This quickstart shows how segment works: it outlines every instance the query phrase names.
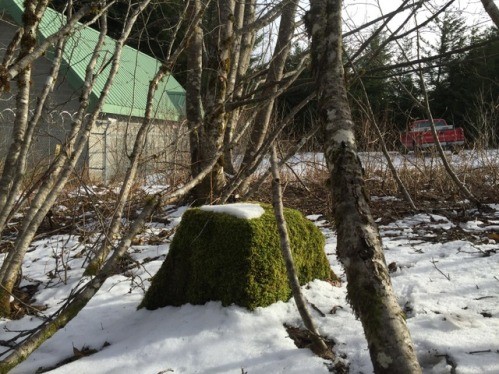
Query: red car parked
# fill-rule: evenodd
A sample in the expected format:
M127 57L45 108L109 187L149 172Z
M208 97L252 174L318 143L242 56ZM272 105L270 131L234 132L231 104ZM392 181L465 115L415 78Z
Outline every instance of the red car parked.
M427 119L422 120L417 120L410 124L408 130L405 132L400 134L400 141L402 145L402 150L407 151L412 150L416 151L435 146L435 140L431 128L431 120ZM465 142L464 132L462 128L454 128L454 126L449 124L443 119L433 119L440 144L445 148L455 151L462 147Z

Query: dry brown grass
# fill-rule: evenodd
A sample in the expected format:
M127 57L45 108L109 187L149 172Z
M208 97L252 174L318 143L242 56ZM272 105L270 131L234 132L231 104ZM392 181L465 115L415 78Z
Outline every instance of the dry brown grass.
M449 176L439 162L428 155L423 155L408 162L398 164L399 175L412 197L417 207L426 211L432 211L454 209L464 209L468 206ZM284 204L300 210L306 214L322 214L326 217L330 215L331 195L326 183L328 173L323 166L317 165L317 167L308 168L298 176L288 172L283 173L282 177L284 189ZM477 152L468 155L456 171L458 176L479 200L485 203L499 203L499 160L495 157L486 152L481 153ZM397 199L373 199L371 204L375 216L381 216L386 212L403 214L409 211L409 207L398 190L397 184L388 168L372 160L368 160L364 164L365 181L367 190L370 196L381 197L393 197ZM267 181L253 197L254 200L270 202L270 189L270 181Z

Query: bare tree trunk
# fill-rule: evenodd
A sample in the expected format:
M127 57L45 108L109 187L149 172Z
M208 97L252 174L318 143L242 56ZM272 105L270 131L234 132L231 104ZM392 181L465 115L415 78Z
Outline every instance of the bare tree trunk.
M185 20L186 8L178 23L166 57L166 61L157 72L154 78L150 81L144 118L135 139L133 149L131 155L129 156L130 164L127 169L118 197L111 221L103 236L103 240L97 252L85 270L85 275L95 275L104 263L108 255L111 250L113 238L117 235L121 227L123 213L136 177L137 172L143 151L146 145L147 137L153 118L154 98L159 82L170 74L170 68L174 63L187 44L192 33L192 29L188 28L179 46L172 55L173 41L180 26ZM194 17L200 19L200 14Z
M234 32L235 43L234 44L233 62L229 76L228 91L230 95L229 99L236 103L240 98L251 85L250 80L247 75L250 64L257 31L277 18L286 2L279 3L265 14L255 20L256 0L247 0L236 2L237 15L243 17L242 21L236 17L239 21ZM229 110L224 141L226 145L233 142L234 134L241 115L246 112L242 106L237 106ZM227 147L224 153L224 167L229 174L235 174L236 170L234 164L233 147ZM253 121L255 114L248 114L247 122Z
M311 9L307 17L312 35L312 61L318 89L320 115L324 126L325 142L325 155L330 173L333 198L332 204L338 235L337 254L345 269L347 280L348 299L362 323L367 341L375 373L421 373L412 342L402 311L394 294L384 256L379 232L371 214L365 189L360 161L357 154L353 123L346 92L342 62L341 0L310 0Z
M10 304L9 299L22 264L26 252L39 226L67 181L87 143L90 132L99 114L119 67L121 53L126 40L138 15L151 0L145 0L137 5L120 38L116 43L115 53L112 58L110 71L94 110L85 120L85 125L81 126L89 103L89 96L95 79L94 69L98 59L99 52L107 30L106 25L106 17L102 16L102 29L91 60L87 68L83 92L81 96L81 104L69 137L70 141L67 145L65 151L58 156L34 198L26 214L14 245L5 260L0 270L0 281L3 287L0 291L0 316L8 316L10 312Z
M3 171L0 181L0 238L7 218L9 205L12 205L12 196L16 196L18 191L12 191L14 181L19 170L18 160L26 149L26 134L28 125L31 85L31 65L28 65L17 74L16 113L12 134L12 141L4 163ZM23 29L22 35L19 41L20 49L18 58L20 59L31 54L36 46L36 36L39 23L48 4L48 0L39 2L38 6L36 1L27 1L23 19L26 20ZM12 44L17 44L17 41Z
M191 172L192 176L196 176L203 167L202 160L202 153L201 145L203 134L203 107L201 95L202 89L203 49L203 31L201 25L201 20L197 19L193 28L193 35L187 48L187 68L188 74L185 86L186 92L186 113L187 121L190 132L190 142ZM203 8L200 0L192 0L190 6L189 13L191 17L201 12Z
M482 4L483 4L484 8L496 26L498 29L499 27L499 9L497 5L495 4L494 0L481 0Z
M227 88L228 98L232 99L241 94L243 87L242 83L236 87L237 78L239 70L241 53L242 33L238 32L243 28L245 21L245 17L246 1L237 1L235 5L234 39L234 43L231 58L230 72L229 72ZM232 141L234 132L238 122L240 113L240 107L228 113L228 117L224 137L224 144L230 144ZM226 147L224 153L224 167L227 173L234 174L235 170L233 156L233 147Z
M58 76L63 54L63 49L65 44L65 40L60 40L56 48L54 59L50 74L41 93L38 98L34 112L26 127L19 155L15 163L15 167L9 166L16 171L2 178L0 182L0 194L2 197L0 200L0 239L4 229L10 218L16 211L16 202L21 194L22 184L26 170L28 153L34 137L34 132L38 125L45 107L46 101L52 91ZM7 178L12 178L10 182Z
M291 250L291 246L286 221L284 215L284 210L282 200L282 192L280 182L280 177L278 167L276 146L273 144L271 155L271 166L273 178L272 184L273 188L273 206L279 232L281 250L286 268L288 280L297 308L306 328L310 333L313 343L312 350L321 357L326 357L333 358L332 353L319 335L311 316L307 308L305 299L302 293L295 267Z
M278 89L276 82L281 81L283 74L285 63L290 51L292 38L294 33L295 25L295 14L298 3L294 0L287 0L283 8L280 22L278 35L274 51L273 57L269 65L265 84L267 87L261 94L263 97L271 97L263 103L263 106L257 113L251 133L249 142L246 149L241 166L243 168L252 162L257 151L262 145L267 134L276 96L275 95ZM249 178L239 187L243 193L248 189L249 183Z
M217 43L216 66L216 78L210 82L208 98L204 116L202 116L201 86L202 70L203 33L200 24L193 36L188 51L188 69L190 73L186 83L187 99L187 116L189 127L191 131L191 172L193 177L197 175L200 168L204 168L222 148L224 137L226 116L225 105L227 94L227 85L233 39L234 5L234 0L218 1L220 22ZM194 189L194 198L197 204L209 203L218 197L225 184L225 177L222 157L217 156L219 160L208 177ZM194 0L192 4L192 14L199 12L202 6L199 0Z

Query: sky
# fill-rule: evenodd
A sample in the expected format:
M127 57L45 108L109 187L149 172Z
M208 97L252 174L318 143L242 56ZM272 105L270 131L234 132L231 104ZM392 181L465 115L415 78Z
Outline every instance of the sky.
M377 18L380 14L380 8L385 14L396 9L402 2L401 0L397 1L391 0L343 0L345 10L343 16L346 21L350 20L358 25ZM484 10L480 0L455 0L450 9L454 11L460 11L466 18L467 22L471 25L492 25L491 20ZM436 4L437 8L449 2L444 0L439 0L435 1L431 1L429 5L426 5L427 12L419 11L420 20L426 14L431 14L431 3Z

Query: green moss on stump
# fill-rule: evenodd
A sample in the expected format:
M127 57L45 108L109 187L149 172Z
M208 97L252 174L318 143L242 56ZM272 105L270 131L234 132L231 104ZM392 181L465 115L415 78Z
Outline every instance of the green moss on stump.
M171 244L169 253L158 273L153 277L151 285L140 306L152 309L169 305L178 306L186 303L201 304L211 300L221 301L224 306L235 304L252 309L261 306L267 306L279 300L286 301L292 296L288 284L285 266L281 253L277 227L273 211L271 206L262 204L265 212L260 218L248 220L239 218L223 213L217 213L195 209L190 209L185 212ZM302 285L314 279L337 279L331 269L324 252L325 241L321 232L297 210L285 209L285 217L287 221L295 264L298 274L299 280Z

